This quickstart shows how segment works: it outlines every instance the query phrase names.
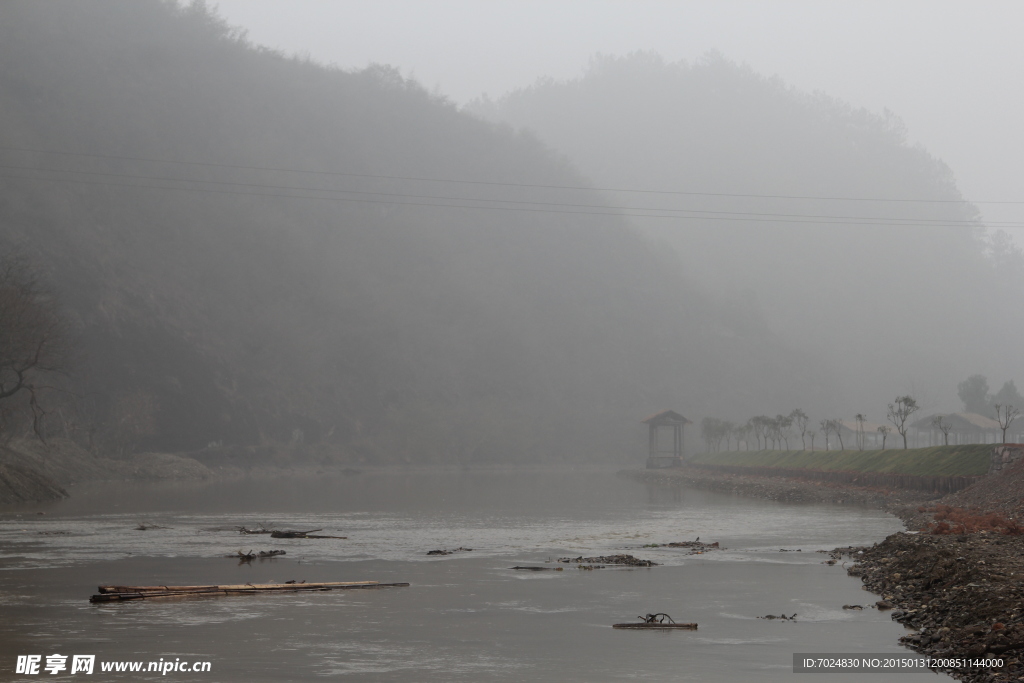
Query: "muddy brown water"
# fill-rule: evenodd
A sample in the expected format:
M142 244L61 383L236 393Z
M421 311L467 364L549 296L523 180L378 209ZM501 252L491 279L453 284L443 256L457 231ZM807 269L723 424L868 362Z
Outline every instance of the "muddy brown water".
M905 629L877 610L846 611L843 604L871 604L876 599L818 550L872 543L901 528L899 521L883 512L852 507L784 504L692 490L655 488L600 471L507 471L503 472L416 472L222 481L199 484L107 484L75 489L69 501L0 512L0 680L305 681L328 677L354 681L609 681L640 678L663 681L805 680L791 671L793 652L888 653L915 656L896 642ZM292 580L411 582L411 587L378 590L171 599L96 605L87 602L98 584L233 584ZM210 661L210 673L124 674L71 674L20 676L14 672L17 656L94 654L98 661ZM508 569L517 565L545 565L556 558L627 553L661 563L658 567L525 572ZM262 524L348 536L347 540L277 539L208 529ZM699 623L698 631L612 630L611 625L651 612L667 612L678 621ZM684 549L641 547L699 538L727 549L693 556ZM235 551L285 549L286 556L243 564L222 556ZM799 615L795 622L755 618L780 613ZM427 556L428 550L473 548L445 556ZM907 683L934 673L900 674ZM884 675L857 674L858 680L888 680ZM169 528L135 531L140 522ZM849 680L847 673L812 680Z

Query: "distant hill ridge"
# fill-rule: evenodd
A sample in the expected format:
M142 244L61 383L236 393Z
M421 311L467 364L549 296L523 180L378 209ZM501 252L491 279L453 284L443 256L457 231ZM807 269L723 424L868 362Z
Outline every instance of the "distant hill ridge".
M370 462L475 462L615 458L643 446L634 422L663 404L693 412L710 396L728 395L752 408L758 393L798 376L823 376L768 335L753 314L721 311L680 276L671 254L651 247L618 217L543 210L514 211L508 201L549 202L552 190L388 179L394 176L586 187L589 181L533 137L478 120L382 66L351 74L257 48L205 7L152 0L55 3L16 0L0 4L0 162L8 167L0 193L0 248L17 248L42 264L75 325L82 353L64 394L55 395L46 428L98 452L122 454L151 450L191 451L213 445L283 444L312 455ZM573 191L575 202L602 202L597 193Z

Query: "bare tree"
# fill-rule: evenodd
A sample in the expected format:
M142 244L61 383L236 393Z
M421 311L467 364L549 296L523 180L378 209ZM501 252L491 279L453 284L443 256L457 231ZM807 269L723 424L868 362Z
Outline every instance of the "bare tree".
M814 451L814 440L818 433L817 430L812 429L808 430L807 434L810 440L811 450Z
M1012 423L1020 414L1020 410L1012 405L995 403L993 406L996 412L997 420L1002 431L1002 442L1006 444L1006 431Z
M791 435L789 430L793 423L793 417L791 416L777 415L774 421L778 436L781 441L785 443L786 450L789 450L788 436Z
M802 449L806 450L806 444L805 439L808 429L809 418L801 409L794 409L788 416L792 424L795 424L801 436Z
M865 435L864 434L864 424L866 421L866 415L859 413L854 417L858 424L857 443L859 450L864 450Z
M886 440L888 434L892 432L892 428L886 425L882 425L877 428L878 433L882 436L882 450L885 450Z
M904 449L908 449L907 438L907 432L909 428L907 424L909 417L919 409L916 399L909 395L897 397L894 403L888 404L888 411L887 418L895 427L903 439Z
M749 444L747 440L750 432L750 428L749 424L734 426L732 431L734 439L736 440L736 449L738 452L740 443L744 443L745 450L749 450Z
M824 435L826 442L826 451L830 450L829 435L833 429L833 425L832 420L826 419L822 419L819 423L821 430Z
M52 387L47 383L52 376L66 372L70 356L70 337L66 323L53 296L41 283L39 272L24 257L0 258L0 411L7 413L14 401L25 399L31 416L33 432L43 440L42 420L46 413L42 400L44 392Z
M727 450L731 450L730 445L730 441L734 434L735 424L731 421L723 420L720 426L721 436L725 439ZM738 442L737 444L737 451L738 449Z
M764 439L764 449L768 450L768 443L771 419L766 416L754 416L749 422L753 430L758 441L759 450L761 447L761 440Z
M840 418L836 418L831 421L833 426L833 429L837 435L840 445L840 450L845 450L842 438L842 433L843 423Z
M941 431L944 437L944 445L949 446L948 437L953 425L952 423L946 420L944 416L938 415L933 417L931 422L934 427ZM1004 443L1005 441L1005 435L1004 437Z

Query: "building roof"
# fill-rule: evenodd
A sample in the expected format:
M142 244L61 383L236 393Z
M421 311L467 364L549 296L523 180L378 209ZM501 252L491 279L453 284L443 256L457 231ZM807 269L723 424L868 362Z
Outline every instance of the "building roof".
M844 430L852 433L856 433L863 428L863 433L876 433L881 426L887 426L892 429L892 425L885 423L878 423L867 421L864 422L862 427L858 424L856 420L840 420L840 423Z
M645 418L641 423L648 424L692 424L692 422L677 412L670 410L664 410Z
M940 416L946 419L953 425L952 431L957 432L1000 431L1001 427L996 420L974 413L952 413L948 414L935 414L918 420L909 426L919 429L933 429L932 420Z

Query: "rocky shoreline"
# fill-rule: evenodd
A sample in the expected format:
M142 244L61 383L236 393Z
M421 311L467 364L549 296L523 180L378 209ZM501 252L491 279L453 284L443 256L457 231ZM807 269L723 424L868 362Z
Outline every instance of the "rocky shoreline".
M1024 507L1024 462L999 474L984 478L967 489L941 498L920 492L858 487L784 478L715 473L695 468L622 472L626 476L657 485L679 485L788 502L838 503L864 505L886 510L902 519L907 529L869 547L835 549L833 557L850 557L849 575L861 578L865 588L879 596L879 609L892 609L892 618L916 631L901 638L901 644L923 654L945 660L970 659L997 659L1003 664L991 667L949 666L938 669L957 679L974 683L1024 681L1024 538L1014 516Z
M896 533L875 546L849 550L856 563L847 570L850 575L860 577L865 587L893 607L892 618L917 631L901 638L902 643L920 653L940 659L1001 659L1004 665L990 668L946 667L940 669L960 680L981 683L1024 680L1024 583L1024 538L983 531L964 535L935 535L927 533Z

